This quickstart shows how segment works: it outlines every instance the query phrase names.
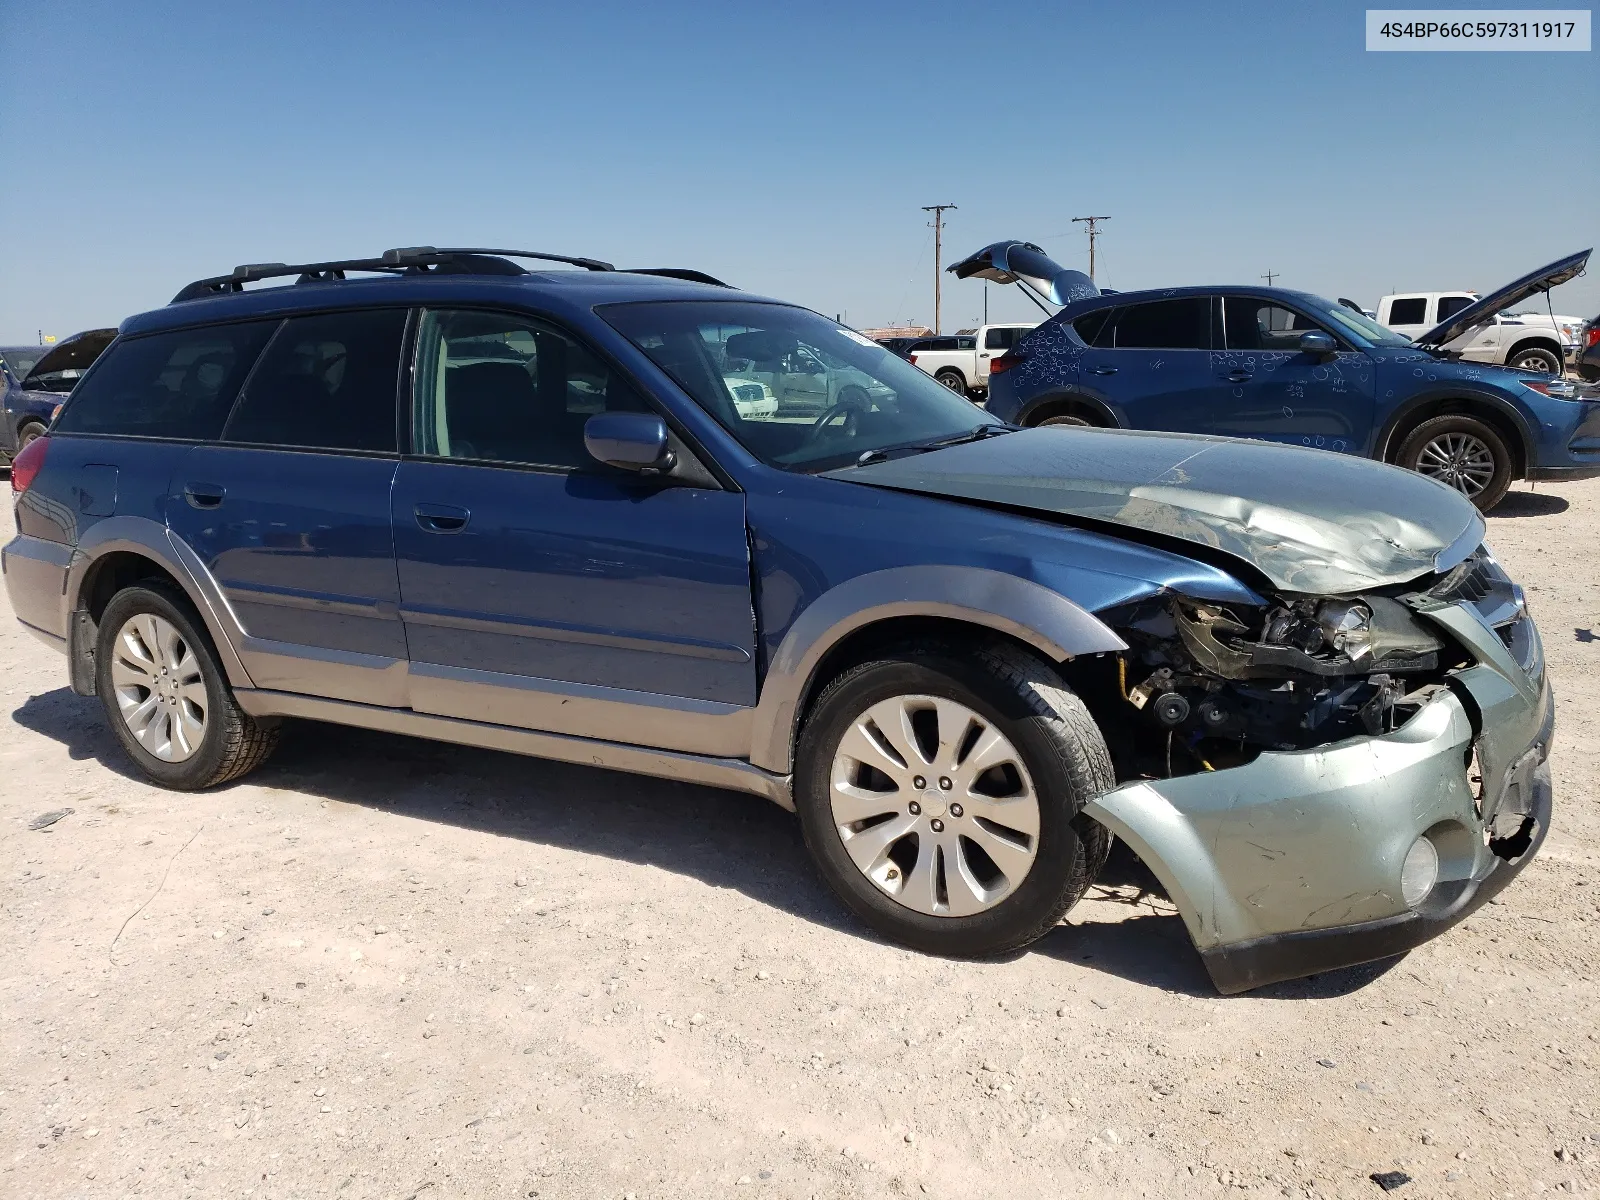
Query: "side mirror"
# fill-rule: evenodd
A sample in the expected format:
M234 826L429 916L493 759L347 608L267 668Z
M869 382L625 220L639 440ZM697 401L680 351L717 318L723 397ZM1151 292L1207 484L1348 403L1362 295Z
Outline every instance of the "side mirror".
M1317 329L1303 332L1299 340L1299 348L1301 352L1321 356L1331 356L1337 352L1337 342L1328 334Z
M674 457L669 447L668 429L662 418L655 414L612 412L598 414L589 418L584 427L584 440L587 451L597 461L616 468L642 473L664 473L674 466Z

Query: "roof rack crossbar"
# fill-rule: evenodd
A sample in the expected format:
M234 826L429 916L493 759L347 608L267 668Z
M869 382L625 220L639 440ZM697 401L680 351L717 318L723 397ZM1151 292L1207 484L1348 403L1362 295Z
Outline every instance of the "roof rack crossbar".
M506 258L525 258L559 262L594 271L611 271L616 268L601 260L528 251L469 248L402 247L385 251L380 257L300 264L268 263L240 264L227 274L190 282L174 297L172 303L242 291L246 283L297 275L296 283L318 283L343 280L348 270L394 275L418 274L430 267L451 267L473 273L495 274L524 273Z

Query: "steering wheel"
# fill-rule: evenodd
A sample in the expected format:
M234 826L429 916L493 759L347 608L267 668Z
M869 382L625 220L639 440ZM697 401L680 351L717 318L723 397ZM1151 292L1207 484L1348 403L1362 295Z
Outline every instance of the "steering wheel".
M808 445L820 440L829 423L841 414L845 416L844 433L852 438L856 433L861 415L866 411L870 402L864 390L853 386L840 390L840 399L821 414L807 433L803 444Z

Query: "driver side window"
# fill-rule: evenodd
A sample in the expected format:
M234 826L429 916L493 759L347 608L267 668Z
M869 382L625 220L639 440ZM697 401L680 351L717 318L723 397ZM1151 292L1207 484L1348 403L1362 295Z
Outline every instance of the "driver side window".
M1309 331L1328 332L1320 324L1301 314L1268 300L1245 297L1225 296L1223 300L1224 310L1224 333L1227 349L1291 352L1298 352L1300 335Z
M571 470L594 465L584 445L584 426L590 416L603 412L645 412L650 410L632 386L578 341L543 323L518 315L473 311L424 311L419 327L413 386L412 430L414 452L423 456Z

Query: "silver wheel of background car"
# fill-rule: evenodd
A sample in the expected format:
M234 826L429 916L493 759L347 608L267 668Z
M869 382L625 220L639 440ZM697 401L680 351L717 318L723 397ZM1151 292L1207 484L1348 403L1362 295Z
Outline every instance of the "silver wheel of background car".
M145 612L130 617L117 633L110 670L112 684L120 716L138 743L151 755L166 762L181 762L193 755L202 743L206 727L208 700L200 661L180 631L173 624L157 614Z
M829 778L833 823L852 862L878 889L902 905L928 915L962 917L986 911L1014 892L1034 865L1040 830L1040 804L1020 752L991 722L969 707L942 697L906 694L873 704L854 720L838 746Z
M1512 365L1518 368L1554 375L1560 375L1564 366L1560 358L1548 349L1534 348L1525 351L1518 355Z
M1482 441L1468 432L1443 432L1425 444L1418 457L1416 469L1421 473L1449 484L1471 500L1481 494L1494 477L1497 467L1493 451Z

